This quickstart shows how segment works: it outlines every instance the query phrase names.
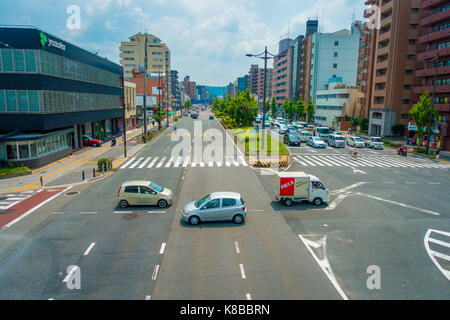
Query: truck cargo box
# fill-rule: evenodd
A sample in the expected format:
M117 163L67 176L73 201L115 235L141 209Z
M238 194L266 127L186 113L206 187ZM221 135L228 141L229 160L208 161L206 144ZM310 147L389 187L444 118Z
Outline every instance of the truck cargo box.
M309 198L310 184L311 176L302 172L278 172L274 177L274 192L276 198L285 197L292 197Z

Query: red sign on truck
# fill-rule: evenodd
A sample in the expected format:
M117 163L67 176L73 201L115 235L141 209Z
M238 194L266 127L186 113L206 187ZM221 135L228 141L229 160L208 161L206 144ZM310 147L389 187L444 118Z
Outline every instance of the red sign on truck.
M295 184L295 178L280 178L280 196L294 196Z

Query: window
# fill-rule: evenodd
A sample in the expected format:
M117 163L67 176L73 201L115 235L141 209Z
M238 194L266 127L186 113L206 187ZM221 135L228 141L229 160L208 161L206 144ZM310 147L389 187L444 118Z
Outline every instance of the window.
M236 204L236 200L234 199L223 199L222 202L222 207L235 206Z
M410 60L414 60L414 57L416 56L412 55L407 55L407 59Z
M340 45L339 44L339 41L335 41L334 44L336 46Z
M406 69L406 74L408 75L412 75L413 74L413 70L408 69L407 71Z
M401 114L401 118L404 119L408 119L409 118L409 114L407 113L405 114Z
M415 14L419 13L419 8L413 8L411 9L413 14Z
M0 112L4 112L6 110L5 95L5 91L1 90L0 91Z
M17 158L17 147L15 142L11 143L7 143L6 145L7 159L10 160L16 160Z
M405 90L407 90L411 89L411 85L409 84L405 84L404 87Z
M377 104L384 104L384 97L375 97L374 99L374 103Z
M140 186L140 193L143 194L156 194L156 192L148 187L142 186Z
M410 24L410 29L417 29L417 26L419 25L415 24Z
M18 111L17 110L16 92L17 91L12 91L8 90L7 92L6 90L7 96L7 111L14 112Z
M25 91L18 91L19 107L19 111L22 112L28 112L28 101L27 92Z
M26 71L29 72L37 72L36 63L35 51L33 50L25 50L25 61Z
M15 70L17 72L25 72L25 64L24 51L22 50L14 50Z
M133 193L137 194L138 192L138 186L126 186L125 188L125 192L128 193Z
M215 199L211 201L206 204L204 208L207 209L212 209L219 208L220 204L220 199Z
M30 158L29 151L28 142L19 142L18 144L19 154L19 158L22 159L28 159Z
M408 43L411 45L414 45L416 42L416 40L414 39L409 39Z
M333 65L334 70L335 69L337 68L337 64L335 62Z
M338 52L334 52L334 57L338 57Z
M410 104L410 100L408 99L402 99L402 103L406 105Z
M2 49L1 51L2 55L3 65L3 71L8 72L8 71L12 71L14 70L13 65L13 57L12 50L8 49Z

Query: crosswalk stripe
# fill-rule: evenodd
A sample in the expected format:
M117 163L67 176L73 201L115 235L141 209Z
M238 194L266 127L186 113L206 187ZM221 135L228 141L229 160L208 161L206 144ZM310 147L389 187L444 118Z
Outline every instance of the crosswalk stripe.
M131 169L132 169L136 167L139 163L141 161L145 158L144 157L140 157L142 158L138 158L140 159L136 161L133 165L128 168Z
M204 162L200 162L200 167L205 167L205 163Z
M222 167L222 162L217 162L217 166L220 167Z
M134 157L129 160L131 161L129 161L120 168L123 169L127 167L133 162L135 162L133 161L137 158Z
M381 164L377 162L375 162L368 158L361 158L357 160L360 161L363 163L367 164L369 168L370 167L375 167L373 166L382 167L387 167L387 165Z
M324 167L322 166L326 166L323 163L318 160L318 157L314 156L315 157L311 156L305 156L305 160L306 159L317 164L318 165Z
M331 164L326 162L326 160L323 160L322 157L318 157L316 156L310 161L314 161L313 160L317 163L319 163L319 165L324 166L332 166ZM307 157L311 158L314 156L309 156Z
M151 159L151 157L149 157L138 167L140 168L144 168L144 167Z
M329 156L324 156L324 158L328 160L331 163L335 165L340 167L341 166L348 166L348 164L340 163L335 159L333 158L335 157Z
M155 157L151 163L149 164L147 168L152 168L154 164L155 164L159 157Z
M184 159L181 157L177 157L177 159L174 165L175 168L180 167L178 166L182 163L180 162Z
M358 160L347 160L346 156L336 156L336 160L337 159L342 163L347 163L349 166L354 167L358 166L357 161Z
M208 166L211 167L213 167L214 162L213 164L213 162L208 162Z
M402 167L416 167L416 166L410 163L409 163L395 159L391 158L383 157L381 157L381 160L384 160L389 163L393 165L396 165Z
M230 159L226 158L226 162L225 163L228 168L229 166L230 168L231 164L228 160Z
M160 168L163 164L166 158L167 157L163 157L156 167L156 168Z
M302 157L298 156L298 158L312 166L317 166L316 164L311 162L306 159L304 158L306 157Z
M196 161L195 163L194 161L191 165L191 167L196 167L197 165Z
M184 168L187 167L190 162L190 156L186 156L184 162L183 161L183 166Z
M165 166L166 168L170 167L171 163L173 162L174 158L172 155L168 161Z
M308 166L309 165L299 159L298 157L294 157L294 160L304 166Z

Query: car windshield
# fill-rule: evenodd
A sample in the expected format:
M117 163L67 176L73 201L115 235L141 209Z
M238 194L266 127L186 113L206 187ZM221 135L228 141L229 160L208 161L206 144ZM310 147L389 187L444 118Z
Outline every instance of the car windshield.
M362 139L358 138L354 138L354 141L361 142L362 142Z
M335 139L337 141L345 141L345 138L340 136L336 136Z
M209 202L211 200L210 195L208 195L199 200L194 203L194 205L198 208L202 206L207 202Z
M299 139L298 136L294 135L289 135L289 139L294 140L298 140Z
M93 140L93 138L89 136L84 136L83 139L86 140Z
M309 132L302 132L301 134L304 136L309 136L312 134Z
M164 189L164 188L155 183L151 182L149 186L151 188L157 192L159 192L159 193L163 191Z
M372 138L373 142L382 142L381 138Z
M312 139L315 141L319 141L317 142L322 141L320 138L316 137Z

